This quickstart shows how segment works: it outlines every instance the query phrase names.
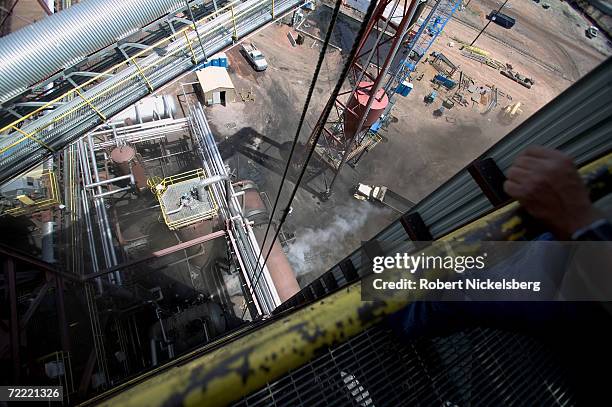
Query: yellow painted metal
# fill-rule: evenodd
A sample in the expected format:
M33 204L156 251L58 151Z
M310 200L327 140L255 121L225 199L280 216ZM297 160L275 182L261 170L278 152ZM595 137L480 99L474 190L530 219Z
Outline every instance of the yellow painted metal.
M194 406L225 406L261 388L270 382L303 365L326 350L330 346L343 342L382 320L386 316L401 309L417 298L410 298L398 290L385 301L362 301L360 281L309 305L225 344L216 342L208 346L216 348L199 356L194 353L155 371L155 375L134 379L125 385L131 387L109 399L104 400L105 394L91 401L104 406L120 406L124 407L173 405ZM505 219L514 219L518 204L512 203L465 226L443 237L440 241L462 241ZM580 169L583 175L598 170L603 166L612 174L612 153ZM468 242L472 251L478 249L478 242Z
M92 102L83 95L80 90L76 89L75 88L76 93L89 105L94 112L99 115L101 119L105 121L106 120L106 116L98 109L94 106Z
M9 145L0 150L0 153L3 153L9 149L19 144L23 141L27 139L33 140L34 141L42 146L48 150L52 152L54 152L54 150L49 146L45 143L32 135L27 133L19 128L15 126L12 126L13 129L18 132L22 134L24 137Z
M196 55L193 49L191 41L188 36L186 31L185 33L184 31L184 35L188 45L190 51L192 56L192 60L194 64L197 64L197 60Z
M59 189L56 177L53 171L44 171L41 175L42 179L46 184L49 192L48 196L40 199L34 200L26 206L12 208L4 211L3 214L14 216L18 216L39 211L57 205L61 203L61 198L59 193Z
M275 2L276 1L272 0L271 7L272 7L271 16L272 14L272 19L276 18L275 17Z
M29 206L34 204L36 202L26 195L18 195L16 198L21 202L24 204Z
M234 41L236 41L238 37L237 34L236 22L236 18L234 14L234 8L232 5L231 10L231 19L233 26L233 30L234 34L233 35Z
M0 154L29 139L35 141L51 151L55 151L40 141L35 135L86 105L92 109L96 100L117 88L125 85L130 80L139 75L144 78L149 89L153 89L146 75L147 71L156 67L154 66L141 67L134 61L158 48L169 45L175 37L185 33L194 27L190 25L138 52L128 60L122 62L93 77L87 81L61 95L11 123L1 128L0 133L5 135L12 129L24 134L23 138L0 150ZM47 110L54 108L60 102L71 100L76 96L80 96L83 102L70 109L46 124L39 127L33 132L28 134L20 130L17 125ZM199 26L207 22L212 18L225 13L231 13L231 19L229 23L233 29L234 39L237 40L237 34L236 19L248 13L255 8L274 0L265 0L255 3L236 14L234 10L234 5L241 4L241 0L236 0L198 20L195 25ZM130 59L139 71L124 78L120 81L98 93L94 96L88 99L83 98L79 93L96 84L102 79L115 74L129 65ZM189 43L182 47L178 47L157 60L158 64L185 51L191 51ZM227 30L226 22L206 32L211 34L221 30ZM102 113L94 109L99 116Z
M218 205L209 189L210 202L213 204L211 210L178 220L174 221L170 220L167 214L168 210L165 205L162 199L163 195L167 192L169 186L179 184L183 182L193 182L194 179L204 179L208 176L203 169L197 169L165 178L157 183L154 179L148 179L148 185L154 193L159 201L164 221L170 230L175 230L214 217L218 212Z
M134 65L137 69L138 71L145 81L147 85L147 86L151 92L153 91L153 87L149 81L147 77L134 58L131 58L131 60Z

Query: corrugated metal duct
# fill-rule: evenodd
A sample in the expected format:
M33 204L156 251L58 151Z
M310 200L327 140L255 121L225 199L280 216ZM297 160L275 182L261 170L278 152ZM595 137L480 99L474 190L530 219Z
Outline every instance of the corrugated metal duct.
M0 104L18 95L31 86L59 71L72 65L98 50L108 46L155 20L185 5L184 1L178 0L85 0L85 1L28 26L0 39Z

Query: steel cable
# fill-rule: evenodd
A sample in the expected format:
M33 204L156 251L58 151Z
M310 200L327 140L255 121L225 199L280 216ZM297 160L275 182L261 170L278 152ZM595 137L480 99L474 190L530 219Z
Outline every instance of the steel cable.
M280 221L266 255L261 269L258 273L256 268L256 278L250 291L253 293L263 273L265 265L271 253L273 246L288 215L293 200L298 190L321 134L330 114L335 101L341 90L342 86L348 75L352 62L355 57L369 21L377 5L377 1L371 1L340 76L330 97L323 111L322 118L317 124L316 133L291 194L286 207L283 211ZM305 117L324 59L340 9L341 1L337 1L333 13L319 57L302 113L283 175L266 230L259 255L256 262L259 269L259 260L264 249L272 221L293 156ZM246 312L246 307L242 315L243 318Z

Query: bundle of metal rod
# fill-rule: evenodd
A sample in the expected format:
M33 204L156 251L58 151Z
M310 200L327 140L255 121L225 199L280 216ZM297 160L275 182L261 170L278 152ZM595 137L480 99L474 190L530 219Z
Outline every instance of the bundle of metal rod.
M238 260L246 288L249 293L254 292L254 297L246 300L252 300L252 316L269 315L281 302L268 270L259 254L261 250L257 242L251 225L244 215L228 174L201 106L189 106L190 112L190 122L195 140L199 143L198 150L201 156L204 169L211 176L220 175L227 180L223 183L216 183L209 186L216 201L220 203L220 213L228 228L228 234L230 241ZM257 270L264 269L263 275L256 287L252 287ZM260 264L256 264L258 259Z
M128 126L116 126L112 125L110 129L105 128L92 132L91 135L94 140L105 140L95 143L94 150L98 150L128 143L137 143L161 139L173 134L185 132L188 128L187 118L181 119L166 119Z
M109 268L118 264L117 257L114 246L113 239L107 212L103 199L110 192L117 191L103 191L101 181L93 148L93 141L90 135L87 143L82 139L77 142L78 154L81 165L81 172L83 176L83 180L86 186L93 186L96 188L87 188L81 192L82 204L88 230L90 248L92 256L92 264L96 273L99 269L99 264L96 257L97 253L93 236L92 223L89 211L89 193L94 201L94 206L100 234L105 267ZM119 270L113 274L113 282L117 284L121 284L121 276ZM101 290L101 281L98 280L98 289Z
M3 136L0 142L0 179L4 180L25 170L74 140L89 130L191 69L210 55L232 46L237 40L252 33L301 5L305 0L248 0L243 3L237 2L220 9L211 16L204 17L194 25L190 25L132 56L127 60L101 74L23 117L0 129ZM43 116L38 114L47 111Z

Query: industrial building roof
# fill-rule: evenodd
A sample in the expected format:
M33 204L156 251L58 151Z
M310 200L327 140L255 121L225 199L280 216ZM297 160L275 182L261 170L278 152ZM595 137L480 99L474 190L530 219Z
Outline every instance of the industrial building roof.
M222 67L210 66L203 69L196 71L196 75L204 93L206 93L219 88L228 88L233 89L235 88L228 73L226 69Z

